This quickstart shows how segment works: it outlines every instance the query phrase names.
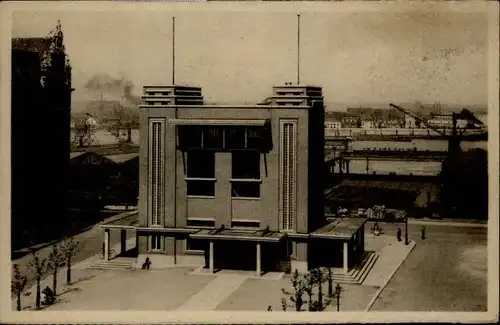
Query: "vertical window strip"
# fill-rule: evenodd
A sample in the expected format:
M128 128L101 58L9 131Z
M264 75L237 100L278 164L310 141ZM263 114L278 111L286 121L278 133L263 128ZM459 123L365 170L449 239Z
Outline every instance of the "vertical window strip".
M164 125L162 121L153 121L150 123L151 135L151 151L150 163L151 175L151 225L159 226L162 223L164 211L164 171L163 167L164 161L163 153L164 149L164 143L163 139L164 133Z
M292 122L284 122L282 125L282 164L283 210L283 215L282 224L283 230L288 230L292 231L295 230L296 195L295 166L296 161L295 144L295 124Z

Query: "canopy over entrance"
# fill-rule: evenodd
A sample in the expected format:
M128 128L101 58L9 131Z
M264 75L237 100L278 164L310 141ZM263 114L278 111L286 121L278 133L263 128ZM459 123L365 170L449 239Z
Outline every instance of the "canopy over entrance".
M310 236L314 238L335 239L348 240L352 238L368 220L367 218L333 218L329 223L310 234Z
M267 230L255 230L253 231L247 230L221 229L208 230L202 230L189 236L194 239L219 240L237 240L242 241L265 242L278 242L286 236L286 234Z

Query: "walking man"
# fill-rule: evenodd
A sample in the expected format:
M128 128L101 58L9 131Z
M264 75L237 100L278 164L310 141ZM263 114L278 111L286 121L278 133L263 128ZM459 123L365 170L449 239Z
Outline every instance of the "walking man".
M401 228L398 227L397 230L397 238L398 242L400 242L403 240L401 239L402 233Z
M422 226L421 231L421 238L422 240L426 238L425 234L426 230L425 226Z

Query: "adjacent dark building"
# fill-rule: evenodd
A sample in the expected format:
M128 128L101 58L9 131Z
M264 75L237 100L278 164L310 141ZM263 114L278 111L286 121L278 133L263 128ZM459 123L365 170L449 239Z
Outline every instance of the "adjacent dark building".
M68 177L70 154L70 123L72 86L71 81L71 67L64 46L60 22L48 37L38 38L12 38L11 135L12 194L11 198L12 224L12 248L14 249L49 238L62 227L58 227L66 218L68 195Z

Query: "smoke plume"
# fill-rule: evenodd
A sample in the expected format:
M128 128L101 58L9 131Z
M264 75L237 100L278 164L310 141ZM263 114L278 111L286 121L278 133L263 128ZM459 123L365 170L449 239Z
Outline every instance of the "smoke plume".
M96 94L102 94L106 98L108 94L113 98L118 97L126 102L122 104L127 104L137 105L139 102L139 98L133 95L134 86L133 82L122 77L118 79L114 78L107 74L98 74L89 79L85 85L86 89Z

